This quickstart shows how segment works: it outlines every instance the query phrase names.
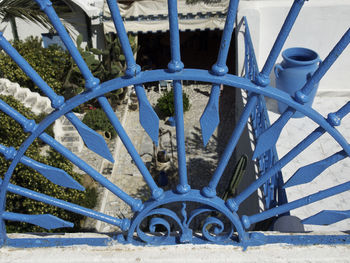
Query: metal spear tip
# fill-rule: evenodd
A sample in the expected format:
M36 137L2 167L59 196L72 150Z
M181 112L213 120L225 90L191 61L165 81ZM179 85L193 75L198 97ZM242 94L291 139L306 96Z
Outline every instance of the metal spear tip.
M287 181L283 187L283 188L287 188L289 187L307 183L310 182L325 170L328 166L329 165L319 162L318 162L299 168L293 176Z
M275 146L278 139L280 135L282 130L287 123L293 115L295 113L295 109L288 107L284 113L274 122L272 126L271 126L266 130L258 137L258 141L253 155L253 160L260 156L268 150Z
M159 119L157 115L148 101L146 102L143 100L139 100L139 110L140 108L139 117L141 125L150 137L154 143L158 146L159 126Z
M34 167L31 167L35 169L46 178L52 182L56 184L61 186L79 190L84 191L85 189L82 185L75 180L68 174L65 171L55 167L50 166L43 164L39 164Z
M200 119L200 123L202 134L203 142L204 146L206 146L210 138L214 132L220 122L219 117L218 107L215 106L217 105L210 105L208 104L203 114Z
M345 211L328 210L324 210L314 215L303 220L302 221L303 224L322 225L328 225L341 221L350 217L350 212L349 210Z
M203 142L204 146L206 146L210 138L214 132L218 125L220 121L219 114L219 102L220 90L220 86L215 84L216 85L213 85L209 101L200 119L200 123L202 134Z
M49 230L52 229L60 228L65 227L73 227L74 225L73 223L63 220L57 217L50 214L45 214L43 215L35 215L31 216L30 223L34 224Z
M273 126L272 126L268 129L258 137L258 141L255 148L252 159L254 160L258 157L260 156L269 149L271 149L276 143L278 139L278 136L274 137L275 132Z
M20 221L36 225L44 228L49 230L52 229L60 228L65 227L73 227L74 225L73 223L63 220L57 217L50 214L32 215L28 214L24 214L9 212L4 212L2 216L4 220L16 221Z
M66 115L67 117L75 127L82 138L87 148L88 148L99 155L113 163L114 161L112 154L111 154L107 144L102 136L95 131L90 128L78 119L73 113L70 113Z
M139 105L139 120L141 125L152 140L157 146L158 144L159 128L159 119L153 108L150 104L145 93L144 88L140 85L135 85L135 91L138 99Z

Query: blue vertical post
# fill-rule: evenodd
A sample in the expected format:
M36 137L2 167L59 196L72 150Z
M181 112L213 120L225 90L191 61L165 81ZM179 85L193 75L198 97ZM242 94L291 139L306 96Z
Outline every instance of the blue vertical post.
M185 143L184 128L183 109L182 86L180 80L173 81L173 86L175 110L176 129L177 149L178 159L179 183L177 187L177 191L182 194L186 193L191 189L188 183L186 161ZM168 65L168 70L173 73L178 72L182 70L184 66L181 60L180 52L179 29L178 23L177 0L168 0L169 25L170 31L171 60Z
M134 77L139 74L141 70L140 66L136 64L126 31L123 22L116 0L107 0L107 1L117 33L125 57L127 68L125 72L125 75L130 78ZM159 119L152 106L150 105L143 87L141 84L134 85L136 94L138 99L139 105L139 116L140 122L142 126L153 141L158 146L159 126Z
M280 31L272 48L260 74L256 77L255 83L260 86L267 86L270 82L269 76L274 66L284 44L292 28L301 9L303 5L306 0L295 0L288 14Z
M221 40L219 52L217 61L216 62L212 67L212 73L219 76L225 75L228 71L228 69L226 63L227 58L230 46L231 40L232 35L235 21L238 7L239 0L231 0L229 6L226 20Z
M229 6L224 28L217 60L215 64L212 67L211 73L218 76L223 76L228 72L228 68L226 64L228 54L229 50L234 26L236 17L239 0L231 0ZM219 118L219 108L220 84L214 83L212 87L209 101L200 119L202 134L203 142L205 147L209 140L216 128L220 121Z

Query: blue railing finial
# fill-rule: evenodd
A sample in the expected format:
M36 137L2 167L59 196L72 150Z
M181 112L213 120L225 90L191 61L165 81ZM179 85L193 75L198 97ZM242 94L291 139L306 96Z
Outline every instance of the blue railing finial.
M210 243L240 245L245 249L248 245L265 244L270 242L311 243L320 239L301 236L266 236L260 233L247 233L251 225L267 219L273 220L278 216L288 215L289 211L349 190L350 181L304 197L291 202L287 200L284 188L311 182L326 169L350 155L350 145L336 128L350 111L350 101L336 112L328 114L327 119L313 109L277 90L267 86L269 74L302 6L306 0L295 0L260 75L246 17L243 19L245 26L244 40L245 46L244 76L229 75L226 62L238 6L238 0L231 0L229 7L217 60L210 70L185 69L181 59L177 0L168 0L171 58L167 69L153 70L142 72L134 57L116 0L107 0L126 61L126 75L101 83L93 75L69 36L48 0L35 0L49 17L84 77L87 91L67 101L51 89L0 33L0 45L50 100L55 110L37 124L0 100L0 110L21 124L28 136L18 149L0 144L0 152L9 162L9 168L0 181L0 246L5 244L19 246L28 245L32 246L61 244L68 245L78 242L90 243L85 239L81 240L44 238L22 241L12 240L6 236L5 220L26 222L50 229L61 227L73 227L72 223L48 214L32 215L6 211L6 196L7 192L96 219L119 228L123 231L116 238L103 239L103 245L116 240L122 243L157 245L187 243ZM147 97L142 83L162 80L173 80L176 128L178 179L177 185L167 191L158 186L153 171L147 167L104 94L133 85L139 102L140 123L156 146L158 142L159 120ZM212 177L203 183L202 177L188 179L186 153L186 138L183 107L183 88L182 83L185 79L210 83L212 88L209 100L200 120L204 145L208 142L219 123L219 101L221 85L247 91L247 100L221 155ZM74 125L88 147L110 161L114 161L105 141L75 116L71 110L92 99L96 98L145 181L145 188L150 194L148 200L144 202L122 189L113 174L107 178L61 144L44 131L60 116L65 116ZM84 187L65 171L30 158L25 155L29 147L37 138L44 142L125 203L133 213L130 218L121 218L90 209L12 184L18 163L30 167L55 184L65 187L83 191ZM219 183L233 153L248 124L252 131L251 139L259 138L265 151L255 153L258 175L252 174L243 179L250 184L237 192L232 189L221 198ZM319 126L279 160L275 148L279 133L274 130L266 140L261 140L270 126L264 96L281 101L290 107L273 125L274 129L282 129L295 111L300 111ZM284 184L281 170L327 132L343 149L326 158L302 167ZM350 34L346 33L345 40L335 47L336 53L326 59L302 90L306 96L314 82L319 80L349 42ZM303 223L324 224L333 223L350 217L350 211L325 210L302 221ZM244 210L241 204L260 189L264 199L264 210L241 216L236 212ZM350 237L342 236L343 241L326 241L337 243L350 243ZM195 189L196 183L200 184L201 189ZM216 160L214 156L210 161Z

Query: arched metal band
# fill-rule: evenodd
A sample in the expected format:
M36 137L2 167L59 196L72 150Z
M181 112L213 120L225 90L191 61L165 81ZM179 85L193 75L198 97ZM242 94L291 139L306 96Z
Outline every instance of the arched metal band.
M6 173L0 189L2 194L7 191L8 184L15 168L27 149L36 138L52 123L61 116L67 113L76 107L85 102L109 92L128 86L132 85L161 80L192 80L213 83L220 83L229 86L242 89L266 96L280 101L294 108L318 124L332 136L346 152L350 157L350 146L338 130L331 126L324 117L310 107L300 104L292 99L291 96L286 93L271 87L261 87L254 84L249 80L233 75L227 74L224 76L217 76L210 74L208 70L188 69L184 69L182 72L170 73L165 70L155 70L142 72L133 78L120 77L103 83L93 90L84 92L67 101L61 108L54 111L38 125L34 131L21 146ZM6 203L3 203L1 208L4 209Z
M166 204L184 202L192 202L205 205L210 207L226 216L234 226L238 234L241 243L244 244L248 239L248 235L245 231L237 213L230 211L225 204L225 202L221 199L219 197L207 198L202 195L199 190L192 189L186 195L179 194L174 191L169 191L165 192L164 196L161 200L152 201L144 203L144 209L137 214L134 218L128 232L127 241L132 241L134 232L135 232L137 227L148 215L152 210Z

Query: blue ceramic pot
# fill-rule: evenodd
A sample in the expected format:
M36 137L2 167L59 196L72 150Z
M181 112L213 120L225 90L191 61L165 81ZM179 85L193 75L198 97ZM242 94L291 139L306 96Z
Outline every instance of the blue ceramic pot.
M289 48L282 52L283 61L279 64L276 64L274 70L276 78L276 88L289 93L293 98L297 90L301 89L307 81L317 69L319 64L321 61L318 54L314 51L309 49L296 47L297 48ZM318 88L318 82L314 87L312 91L309 95L310 99L306 104L311 107ZM280 113L282 113L287 109L287 105L278 101L278 108ZM293 117L296 118L304 117L304 115L299 112L296 112Z

